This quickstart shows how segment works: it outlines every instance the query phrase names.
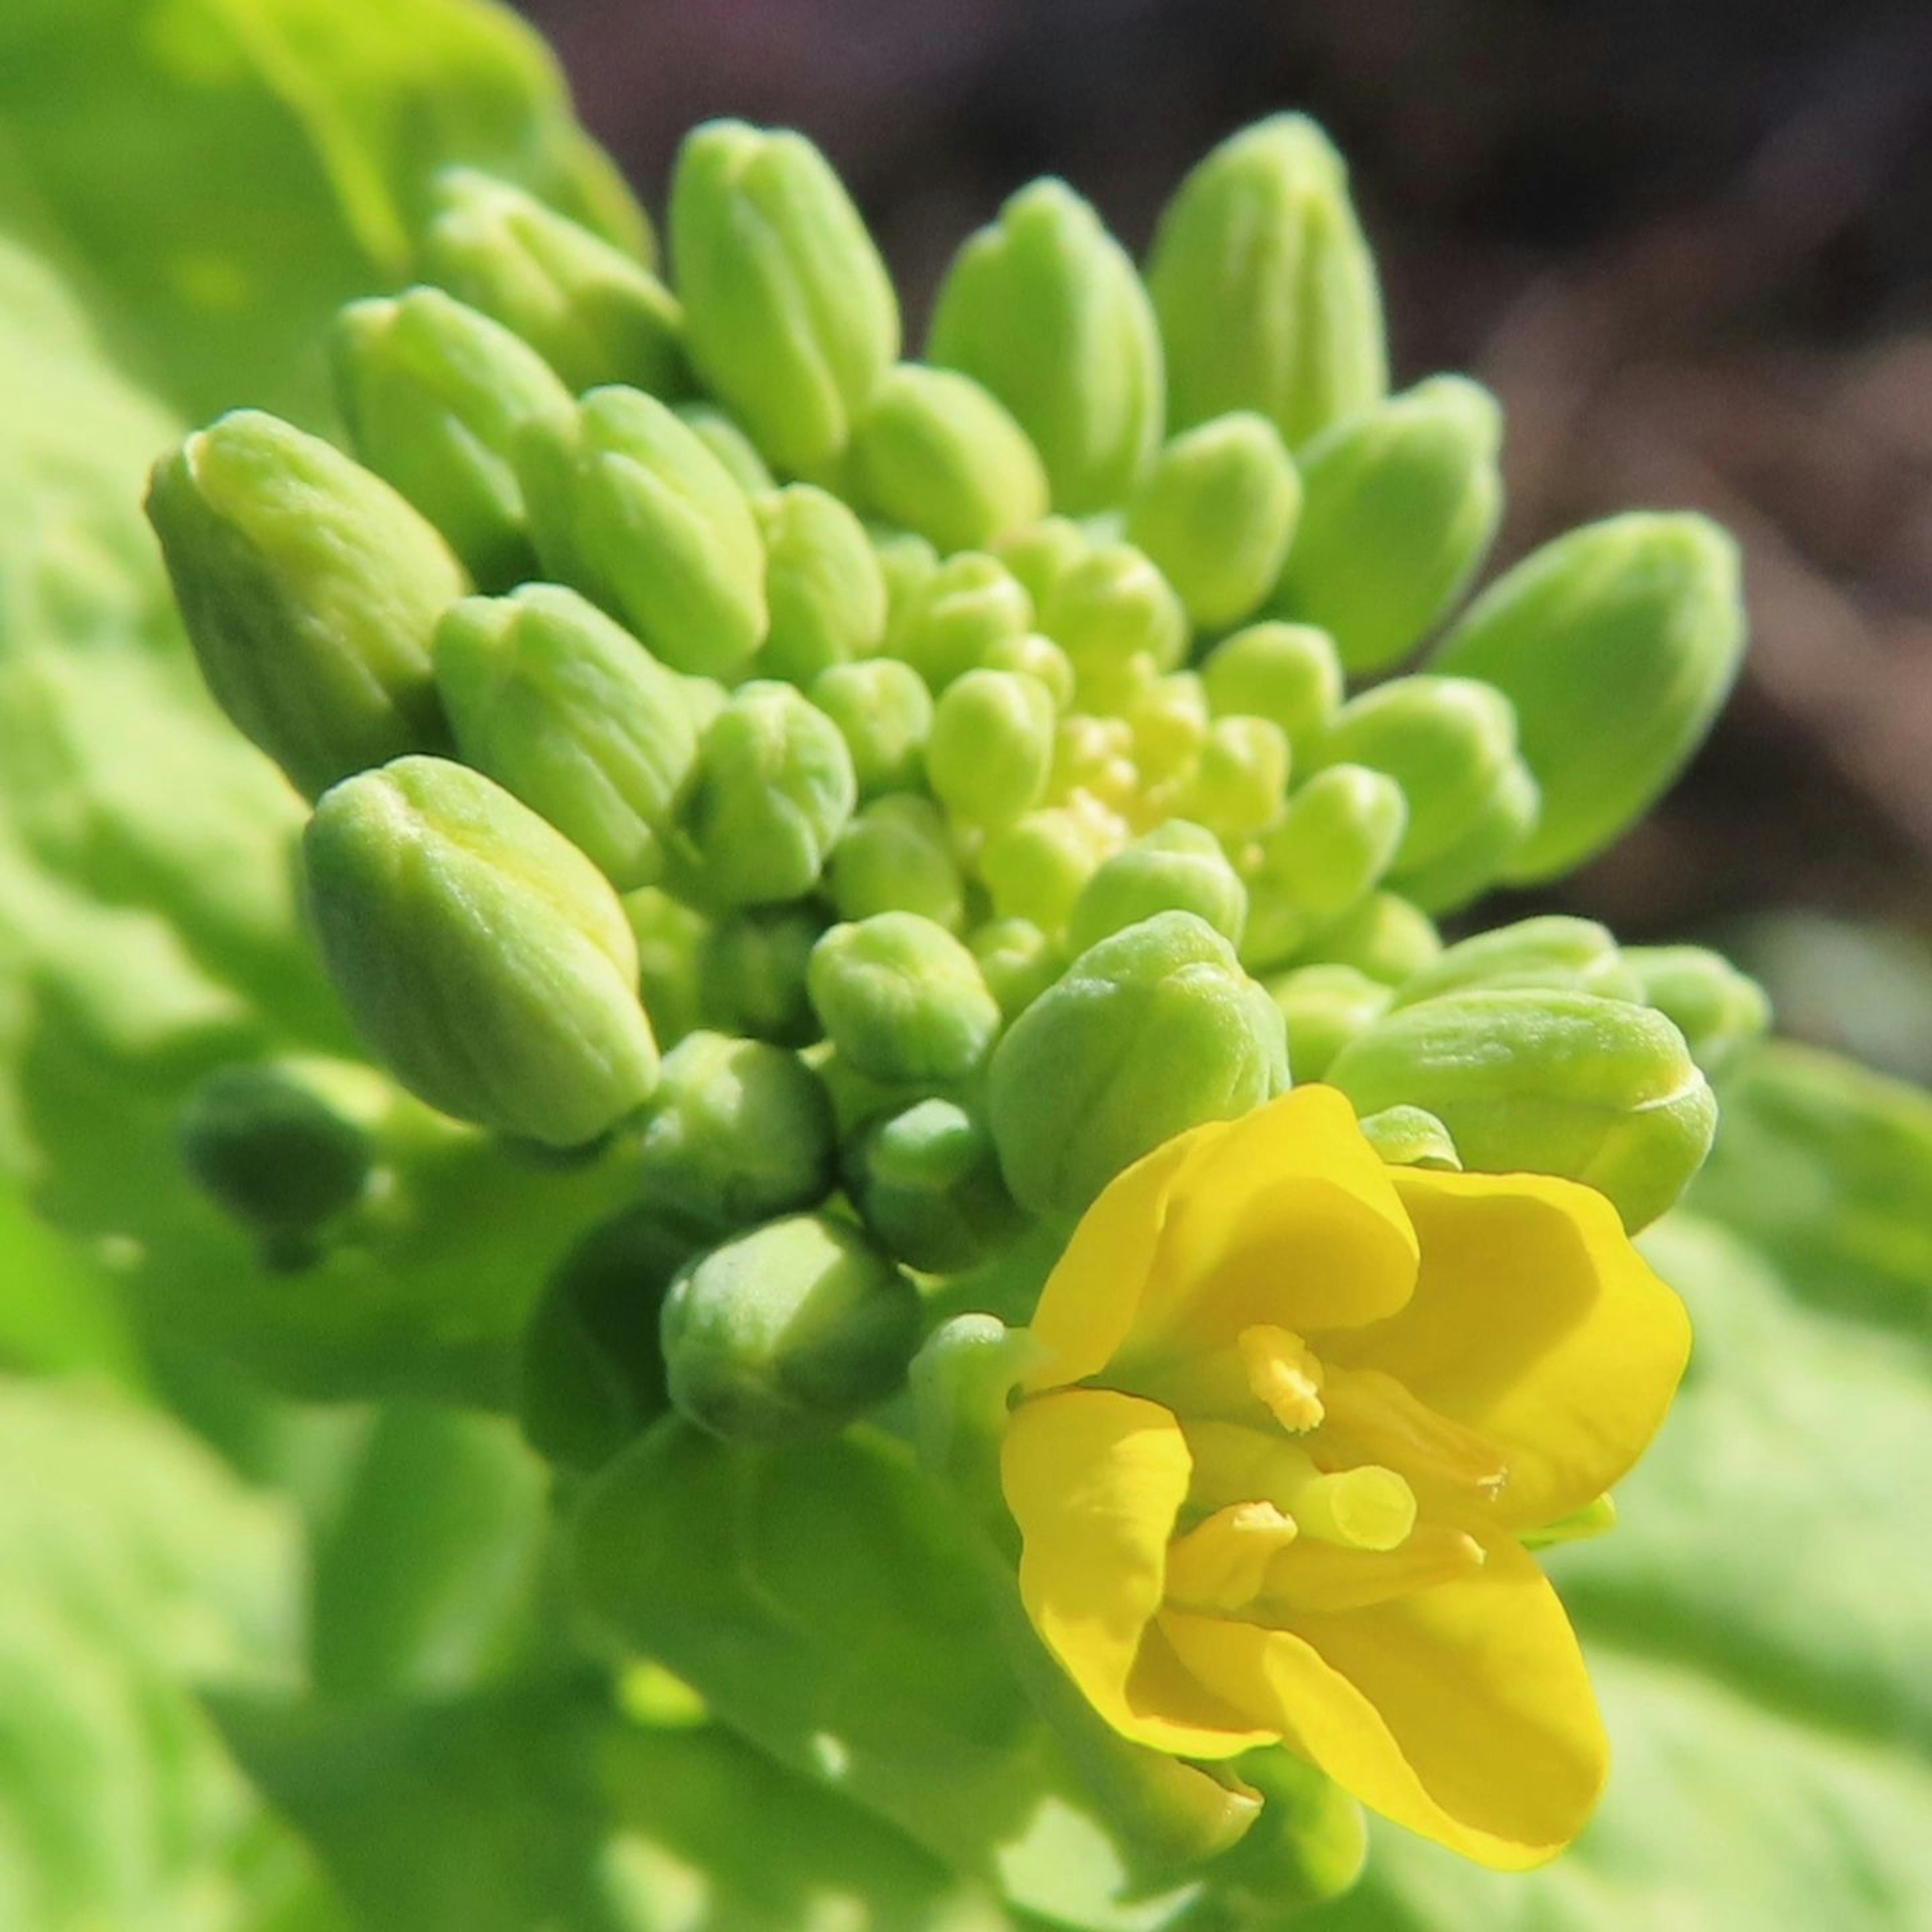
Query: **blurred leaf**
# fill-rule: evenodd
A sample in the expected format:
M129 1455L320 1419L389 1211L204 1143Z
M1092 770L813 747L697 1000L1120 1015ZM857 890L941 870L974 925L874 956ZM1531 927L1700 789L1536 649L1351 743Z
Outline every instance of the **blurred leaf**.
M143 1378L138 1348L107 1271L32 1215L16 1188L0 1180L0 1258L4 1258L5 1287L0 1293L0 1370L23 1369L44 1373L92 1370L133 1388Z
M244 403L315 422L326 394L321 321L341 301L406 280L430 177L440 166L459 160L506 174L622 241L635 242L640 218L608 161L575 124L556 64L542 42L506 10L476 0L11 0L0 14L0 223L71 272L118 360L182 412L197 419Z
M1644 1245L1691 1306L1697 1336L1690 1375L1658 1444L1620 1492L1616 1532L1550 1557L1585 1640L1617 1750L1601 1813L1573 1852L1540 1874L1490 1876L1392 1828L1378 1832L1364 1886L1312 1927L1596 1932L1631 1927L1899 1926L1932 1923L1931 1597L1925 1586L1932 1535L1932 1098L1817 1054L1778 1046L1761 1052L1726 1094L1718 1154L1690 1198Z

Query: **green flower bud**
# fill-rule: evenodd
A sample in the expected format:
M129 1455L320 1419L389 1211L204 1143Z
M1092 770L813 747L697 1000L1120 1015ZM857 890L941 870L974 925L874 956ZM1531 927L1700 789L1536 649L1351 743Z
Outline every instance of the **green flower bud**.
M692 889L709 902L727 907L778 902L802 896L816 884L831 847L856 806L856 790L851 758L837 726L788 684L762 680L742 686L700 738L695 782L686 798L681 823Z
M1384 891L1373 892L1299 950L1300 964L1346 964L1393 988L1404 983L1428 964L1443 949L1438 932L1430 917L1398 894Z
M838 498L808 484L795 484L758 500L756 512L764 541L770 629L758 662L761 673L804 686L832 665L874 653L884 640L888 611L884 574L862 524Z
M699 1030L666 1054L635 1154L646 1194L720 1233L818 1205L836 1185L836 1143L832 1102L819 1078L794 1052L764 1042Z
M1355 698L1343 707L1317 752L1318 765L1352 763L1386 773L1398 782L1408 803L1408 824L1394 865L1396 874L1418 872L1454 850L1482 818L1516 761L1515 718L1509 700L1491 687L1469 679L1418 675L1393 680Z
M659 1334L663 1304L674 1276L710 1238L665 1205L650 1202L631 1208L590 1232L575 1247L548 1282L526 1330L518 1378L518 1407L525 1437L547 1460L586 1474L602 1466L670 1407Z
M811 701L836 724L847 743L860 797L867 799L914 786L920 780L934 706L926 682L914 669L896 658L879 658L835 665L814 679L810 690Z
M1002 563L991 556L968 552L950 558L911 591L902 608L895 611L889 631L887 651L915 669L935 694L966 671L980 667L997 644L1028 633L1033 628L1034 612L1028 595Z
M353 302L339 314L333 338L337 398L356 454L434 523L480 584L505 589L533 574L535 560L512 453L517 433L528 420L568 407L569 394L545 361L519 338L488 316L434 288L418 287L396 298Z
M1400 786L1385 773L1342 764L1318 772L1293 796L1281 824L1262 842L1255 896L1258 928L1243 957L1251 965L1269 965L1283 959L1363 899L1386 872L1404 836L1408 811Z
M1269 980L1268 988L1285 1018L1290 1059L1300 1080L1322 1080L1341 1049L1378 1019L1389 1005L1391 989L1351 965L1324 964L1302 967Z
M1450 847L1420 866L1398 866L1390 875L1390 887L1432 916L1454 912L1478 897L1502 876L1509 860L1535 829L1541 797L1534 780L1520 759L1512 758L1499 771L1492 791Z
M637 390L607 388L592 391L573 411L529 424L518 440L518 465L539 554L547 570L621 617L664 662L679 670L730 680L742 672L766 633L763 547L751 506L726 469L666 406Z
M1350 671L1379 671L1408 655L1463 592L1486 555L1500 518L1503 490L1498 463L1502 416L1494 398L1479 385L1459 376L1435 377L1328 430L1302 453L1304 498L1300 527L1270 608L1327 629Z
M806 976L811 952L825 929L824 919L800 907L782 906L734 911L715 922L705 938L700 957L704 1011L711 1024L724 1030L794 1048L803 1047L821 1037L807 990Z
M974 1266L1010 1240L1018 1231L1021 1218L1003 1181L991 1135L984 1124L952 1101L928 1097L871 1124L848 1149L843 1165L846 1190L874 1237L886 1251L908 1266L928 1273L950 1274Z
M1216 718L1210 724L1196 768L1182 796L1182 810L1222 836L1239 838L1262 831L1282 817L1291 757L1287 740L1278 727L1262 718L1232 716Z
M937 700L926 758L926 776L932 790L956 820L970 826L994 826L1012 822L1038 802L1045 788L1053 760L1056 718L1053 698L1045 685L1023 673L976 668L949 684Z
M1581 1180L1607 1196L1631 1232L1648 1225L1673 1203L1706 1157L1716 1124L1716 1102L1675 1026L1649 1008L1580 993L1520 989L1454 994L1392 1011L1340 1053L1327 1075L1364 1115L1402 1102L1423 1107L1443 1121L1467 1168L1482 1172L1538 1172Z
M944 815L932 800L916 794L902 794L883 796L860 811L841 836L832 852L826 879L827 892L842 920L856 922L892 910L913 912L954 931L964 922L965 884Z
M156 465L146 501L186 628L210 692L233 723L311 798L341 778L409 752L446 742L430 668L430 638L442 611L469 588L461 569L435 530L390 486L326 444L259 411L226 414Z
M638 997L636 946L617 896L592 863L542 820L482 776L440 759L411 757L342 782L323 796L304 837L310 906L325 961L360 1034L405 1086L428 1103L456 1117L554 1147L574 1147L594 1139L647 1099L658 1073L656 1043Z
M824 156L800 134L761 131L736 121L703 124L685 139L670 189L670 233L692 361L707 384L742 421L760 449L782 471L824 473L845 451L853 421L899 353L899 316L892 282L860 217Z
M254 1229L271 1234L306 1233L346 1210L362 1197L375 1166L376 1144L367 1129L344 1105L331 1073L375 1078L359 1068L333 1070L298 1062L229 1064L206 1076L190 1093L176 1124L177 1144L184 1166L194 1181L227 1213Z
M740 424L724 412L708 404L686 401L674 405L674 412L680 421L697 436L748 497L755 497L777 488L776 481L764 459Z
M1210 708L1216 716L1241 715L1262 717L1276 724L1288 740L1294 761L1310 758L1334 721L1344 697L1344 679L1334 642L1326 633L1310 626L1266 621L1235 632L1217 645L1202 664L1202 674Z
M1150 560L1132 545L1117 542L1090 550L1054 578L1037 612L1039 628L1060 646L1075 667L1082 702L1099 710L1112 708L1106 701L1147 680L1144 674L1172 670L1185 656L1190 632L1186 611L1177 593Z
M985 922L968 935L967 944L979 964L984 979L1009 1023L1057 979L1061 962L1057 950L1046 934L1028 920L1003 917Z
M920 1335L920 1300L910 1282L854 1228L816 1215L777 1220L736 1238L688 1262L674 1280L664 1306L661 1334L670 1394L680 1412L695 1424L729 1440L770 1442L832 1430L899 1389Z
M1236 623L1260 604L1281 573L1301 508L1303 484L1279 434L1268 418L1250 410L1216 416L1168 442L1129 505L1126 534L1162 570L1198 628L1216 631Z
M1384 331L1374 263L1348 197L1346 167L1318 126L1301 115L1276 114L1226 140L1190 172L1161 218L1148 274L1167 356L1170 423L1184 428L1234 409L1254 409L1270 417L1292 448L1380 399L1388 385Z
M1019 425L993 395L971 378L952 370L901 363L880 382L854 427L850 474L860 494L878 514L928 538L943 554L980 548L1046 512L1047 482L1038 456Z
M1114 934L1076 958L1064 976L1016 1020L992 1056L988 1085L989 1119L1006 1180L1016 1201L1034 1214L1063 1220L1078 1216L1116 1174L1161 1143L1204 1121L1238 1117L1288 1087L1288 1072L1282 1016L1268 994L1242 972L1228 940L1192 914L1172 910Z
M1124 718L1076 712L1060 718L1056 727L1054 760L1048 787L1048 796L1111 818L1122 836L1108 840L1104 849L1111 850L1124 841L1127 816L1144 812L1157 818L1173 810L1177 786L1169 782L1156 811L1152 809L1136 762L1133 728ZM1154 680L1150 680L1139 694L1151 691ZM1184 775L1191 778L1198 758Z
M1036 181L1005 202L997 222L971 236L955 257L937 298L927 348L928 360L974 376L1011 410L1040 452L1057 506L1078 514L1109 508L1121 502L1144 470L1160 441L1165 384L1158 330L1149 299L1132 262L1088 204L1061 181Z
M1625 963L1612 933L1599 922L1566 916L1550 915L1532 918L1474 935L1447 948L1434 961L1396 989L1394 1004L1399 1008L1446 994L1473 990L1543 988L1589 993L1613 999L1634 1000L1641 998L1636 976Z
M1162 912L1177 910L1193 914L1238 947L1246 913L1246 892L1214 835L1199 826L1177 819L1142 836L1105 860L1086 883L1072 910L1067 931L1070 946L1082 954L1100 940Z
M1128 706L1124 717L1132 739L1133 760L1142 778L1156 782L1184 778L1199 760L1208 742L1211 717L1201 677L1192 672L1176 672L1156 679Z
M1073 701L1076 678L1070 660L1058 645L1040 633L1030 632L998 640L986 652L982 668L988 670L1022 674L1037 681L1048 692L1056 709L1064 710Z
M683 321L679 304L649 268L513 185L467 168L451 168L436 178L436 211L423 241L424 278L504 325L541 353L573 394L603 384L623 383L658 394L679 394L688 384L682 344Z
M1025 588L1037 607L1042 605L1060 579L1092 554L1095 546L1084 528L1064 515L1049 515L1009 533L996 547L996 555Z
M462 756L562 831L622 892L655 882L662 867L660 836L669 827L695 765L698 740L682 680L656 662L631 634L574 592L555 585L526 584L506 598L469 598L451 607L439 628L434 653L438 683Z
M1770 1004L1762 988L1718 954L1694 946L1624 948L1621 961L1636 983L1636 996L1663 1013L1682 1033L1694 1058L1708 1077L1715 1079L1767 1030L1771 1020Z
M1436 1116L1420 1108L1403 1105L1388 1108L1366 1117L1358 1123L1363 1134L1387 1164L1414 1166L1438 1171L1460 1172L1462 1163L1446 1126Z
M702 956L711 928L702 914L657 888L644 888L624 894L621 901L638 949L640 997L661 1046L668 1046L698 1028L706 994Z
M1540 821L1508 864L1510 880L1529 883L1558 876L1611 842L1666 788L1705 734L1734 680L1746 636L1736 542L1718 526L1697 515L1645 513L1617 517L1570 532L1541 548L1490 588L1451 632L1432 663L1442 672L1485 680L1506 694L1516 709L1524 758L1544 790Z
M927 539L915 532L872 524L866 529L886 586L890 627L895 623L914 593L939 569L940 561L937 550Z
M1110 847L1090 815L1072 808L1052 808L1033 812L989 836L980 855L979 872L999 916L1027 920L1051 934L1063 928L1080 892Z
M971 952L942 926L912 913L895 911L831 928L813 950L807 976L811 998L829 1040L856 1069L876 1079L895 1083L956 1082L968 1078L980 1065L1001 1028L1002 1016Z

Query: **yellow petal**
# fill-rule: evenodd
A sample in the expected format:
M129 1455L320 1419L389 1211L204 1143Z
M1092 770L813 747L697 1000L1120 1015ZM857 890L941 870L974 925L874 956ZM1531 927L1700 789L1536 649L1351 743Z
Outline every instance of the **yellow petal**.
M1636 1253L1607 1201L1590 1188L1547 1177L1394 1170L1396 1184L1422 1243L1422 1264L1414 1297L1397 1315L1370 1328L1320 1339L1316 1351L1332 1362L1382 1370L1443 1416L1474 1429L1504 1450L1510 1474L1490 1514L1502 1524L1531 1527L1582 1509L1615 1484L1634 1462L1660 1425L1685 1366L1690 1336L1683 1304Z
M1480 1862L1504 1869L1540 1863L1568 1844L1588 1818L1607 1772L1607 1744L1574 1636L1562 1606L1532 1559L1510 1540L1490 1541L1483 1567L1466 1576L1386 1604L1335 1615L1296 1614L1280 1629L1165 1610L1160 1624L1178 1657L1201 1682L1260 1725L1277 1726L1286 1742L1370 1808Z
M1377 1322L1402 1307L1414 1287L1418 1242L1387 1168L1362 1135L1348 1103L1334 1090L1312 1084L1298 1088L1194 1144L1173 1180L1158 1250L1126 1352L1160 1354L1180 1341L1192 1347L1226 1344L1247 1328L1276 1326L1298 1333Z
M1124 1735L1157 1749L1195 1757L1226 1756L1273 1739L1274 1732L1245 1724L1174 1662L1164 1643L1146 1640L1164 1592L1166 1549L1187 1486L1190 1460L1178 1423L1158 1405L1108 1391L1069 1389L1024 1403L1011 1418L1002 1448L1002 1488L1023 1538L1019 1588L1029 1617L1046 1645L1101 1715Z

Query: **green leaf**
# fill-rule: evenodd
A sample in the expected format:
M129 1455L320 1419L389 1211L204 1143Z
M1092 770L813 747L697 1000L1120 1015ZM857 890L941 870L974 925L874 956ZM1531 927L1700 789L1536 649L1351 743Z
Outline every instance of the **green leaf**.
M1592 1932L1636 1926L1910 1925L1932 1921L1932 1597L1922 1586L1932 1535L1932 1098L1825 1056L1779 1046L1760 1052L1726 1090L1718 1153L1682 1209L1646 1237L1646 1251L1690 1304L1697 1337L1690 1376L1659 1442L1619 1492L1619 1527L1607 1538L1552 1552L1549 1560L1582 1634L1616 1745L1611 1784L1600 1814L1574 1850L1542 1873L1496 1878L1392 1828L1378 1832L1364 1886L1312 1927Z

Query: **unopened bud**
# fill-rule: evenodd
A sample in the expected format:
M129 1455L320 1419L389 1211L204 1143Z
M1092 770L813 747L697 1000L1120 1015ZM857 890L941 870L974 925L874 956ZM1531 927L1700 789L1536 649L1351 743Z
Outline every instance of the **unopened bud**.
M887 646L890 652L915 669L935 694L969 670L980 667L995 645L1031 631L1035 613L1029 596L1002 563L989 555L970 551L950 558L916 586L892 617Z
M461 569L438 532L391 486L324 442L260 411L235 411L190 437L155 467L146 502L185 625L208 689L235 724L311 798L340 778L409 752L440 748L447 735L430 670L430 640L442 611L470 587Z
M1736 542L1704 518L1683 514L1635 513L1582 527L1544 546L1490 588L1457 625L1431 663L1439 671L1486 680L1506 694L1516 710L1523 757L1543 790L1540 820L1508 866L1510 880L1528 883L1557 877L1612 842L1668 787L1708 729L1738 670L1746 633Z
M1021 817L1040 800L1052 765L1056 718L1052 697L1045 686L1025 673L981 668L968 672L947 686L938 699L926 756L926 776L932 790L956 822L983 828L1008 824Z
M1165 400L1159 332L1148 298L1132 262L1086 202L1060 180L1034 182L1004 203L997 222L969 238L954 260L937 299L928 346L928 360L973 375L1008 407L1039 449L1057 506L1076 514L1105 509L1123 502L1158 445Z
M826 668L876 651L884 636L887 613L886 584L872 543L859 519L838 498L808 484L795 484L760 499L756 507L764 546L769 632L758 662L760 673L805 687Z
M1020 673L1035 680L1047 690L1056 710L1065 710L1073 701L1076 680L1071 663L1058 646L1040 632L1030 632L999 640L986 650L981 668L994 670Z
M1105 860L1087 882L1072 909L1066 936L1072 951L1082 953L1106 937L1162 912L1177 910L1194 914L1232 944L1239 946L1247 908L1246 891L1214 836L1202 826L1177 819L1139 837Z
M1239 408L1267 414L1295 449L1330 424L1378 400L1388 383L1384 325L1374 263L1348 197L1346 167L1319 127L1301 115L1276 114L1227 139L1190 172L1161 218L1148 274L1167 356L1170 423L1182 428Z
M1447 948L1438 958L1396 990L1396 1007L1463 991L1544 988L1590 993L1613 999L1633 1000L1641 997L1638 983L1609 930L1598 922L1566 916L1550 915L1526 920L1477 934Z
M910 666L894 658L878 658L835 665L819 675L810 688L810 700L836 725L848 744L860 797L867 799L908 788L918 783L933 715L933 700L925 680Z
M1423 969L1444 950L1434 922L1408 900L1392 892L1376 891L1318 934L1298 952L1300 964L1347 964L1392 988L1403 983Z
M805 137L791 131L763 132L736 121L706 123L685 139L670 190L670 235L692 362L710 386L739 418L767 458L792 474L824 474L844 452L854 419L898 356L900 338L898 303L887 272L856 210L825 157Z
M728 1031L795 1048L818 1040L821 1033L808 995L806 977L810 952L826 928L824 917L798 905L746 908L728 914L712 924L704 941L700 961L704 1009L710 1024Z
M1201 668L1210 706L1216 716L1246 715L1266 718L1283 731L1296 762L1308 759L1331 724L1345 695L1343 676L1333 639L1313 627L1270 620L1238 631L1215 646Z
M944 815L932 800L914 793L883 796L861 809L842 832L833 849L826 878L826 892L842 919L854 922L893 910L916 913L950 930L957 930L964 917L964 881Z
M1256 903L1269 907L1268 926L1243 953L1251 964L1268 965L1286 958L1362 900L1386 873L1404 836L1408 811L1400 785L1385 773L1345 763L1318 772L1293 795L1282 822L1262 842Z
M674 405L674 413L702 442L748 497L756 497L776 488L776 480L756 448L740 425L725 412L706 403L682 402Z
M1063 928L1083 886L1110 848L1092 816L1073 808L1054 807L1032 812L989 837L980 854L979 870L998 915L1026 920L1051 934Z
M1289 1054L1298 1078L1304 1082L1321 1080L1341 1049L1378 1018L1390 1004L1390 988L1352 966L1326 964L1302 967L1268 980L1268 988L1285 1018Z
M1260 832L1280 819L1283 810L1291 756L1287 740L1278 727L1263 718L1228 716L1216 718L1210 727L1196 770L1181 795L1181 808L1186 814L1225 838L1242 838Z
M1622 953L1622 964L1636 981L1636 996L1666 1016L1683 1034L1691 1054L1708 1078L1717 1078L1767 1030L1771 1018L1770 1004L1762 987L1720 956L1694 945L1627 948Z
M983 1123L952 1101L929 1097L872 1124L848 1149L843 1169L848 1191L876 1240L900 1262L926 1273L953 1273L972 1266L1013 1238L1022 1220L1003 1181L991 1135Z
M1062 647L1075 668L1082 701L1098 710L1114 709L1121 696L1144 686L1155 674L1178 668L1185 655L1188 638L1187 615L1178 596L1152 561L1133 545L1115 542L1092 550L1055 576L1038 610L1039 628Z
M967 942L1006 1021L1010 1022L1053 982L1060 970L1060 957L1049 937L1031 921L1019 918L1002 918L986 922L968 935Z
M999 1032L1003 1018L973 956L959 940L932 921L907 912L890 912L831 928L811 956L808 984L814 1006L833 1046L862 1072L890 1083L951 1083L967 1078L980 1066Z
M1363 1135L1387 1164L1419 1167L1437 1171L1460 1172L1462 1163L1448 1130L1439 1119L1421 1108L1405 1105L1390 1107L1364 1118L1358 1124Z
M1442 376L1331 427L1302 453L1304 502L1294 543L1270 608L1328 631L1350 671L1372 673L1396 663L1417 646L1466 590L1488 552L1500 515L1503 490L1498 464L1502 420L1496 399L1482 386L1461 377Z
M408 758L340 783L321 800L303 841L310 908L326 962L361 1034L406 1088L429 1104L454 1116L549 1145L572 1148L596 1138L647 1098L658 1076L658 1053L650 1026L638 998L636 946L616 895L598 869L560 833L484 776L437 758Z

